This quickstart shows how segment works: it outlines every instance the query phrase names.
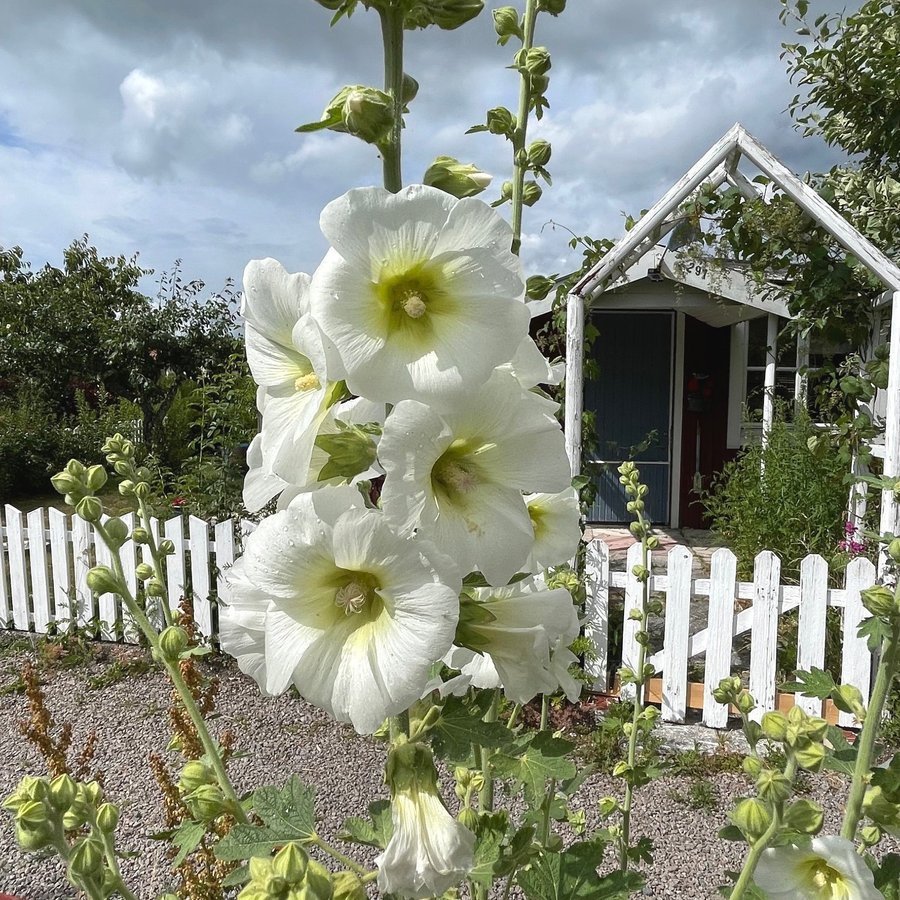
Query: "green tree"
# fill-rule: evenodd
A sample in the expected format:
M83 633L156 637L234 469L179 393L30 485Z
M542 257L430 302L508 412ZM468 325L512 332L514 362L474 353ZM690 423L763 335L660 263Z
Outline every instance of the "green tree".
M201 281L183 282L178 266L162 279L158 296L152 299L139 291L139 280L152 271L141 267L136 257L101 257L85 236L64 250L62 269L47 265L36 271L29 266L20 247L0 251L0 384L13 391L26 385L55 406L60 414L72 408L75 389L107 391L111 396L129 399L141 408L145 440L152 448L160 444L162 420L180 385L218 367L237 347L235 297L230 283L219 293L204 297Z

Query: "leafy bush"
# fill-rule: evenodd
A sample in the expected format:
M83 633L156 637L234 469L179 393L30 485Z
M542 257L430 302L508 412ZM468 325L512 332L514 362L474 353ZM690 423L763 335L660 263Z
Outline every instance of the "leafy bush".
M764 549L774 549L782 560L782 581L798 581L800 562L807 554L820 553L830 564L839 565L845 560L838 548L843 532L848 493L845 477L848 469L835 450L826 449L815 454L809 450L808 441L817 434L808 417L801 414L789 425L781 414L776 418L766 447L751 445L735 460L727 464L702 499L715 531L723 537L737 556L739 576L746 579L752 576L754 557Z

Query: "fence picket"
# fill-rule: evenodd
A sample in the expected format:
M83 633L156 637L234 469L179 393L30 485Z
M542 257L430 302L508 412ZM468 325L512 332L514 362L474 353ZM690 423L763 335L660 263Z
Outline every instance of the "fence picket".
M191 586L195 620L199 630L206 637L212 637L212 622L210 596L209 547L209 523L190 515L189 520Z
M2 507L0 507L0 626L6 629L13 626L9 589L7 579L7 572L6 543L3 539L4 524Z
M637 668L639 647L635 637L641 625L638 621L630 618L631 609L638 609L642 608L643 586L633 573L634 567L641 564L642 558L642 549L640 543L635 543L628 548L626 559L626 575L623 630L622 665L633 670ZM636 695L635 684L623 684L620 690L621 696L625 699L633 699ZM648 555L652 563L652 553Z
M718 703L713 696L713 692L718 686L722 679L731 676L737 572L737 559L732 551L724 547L716 550L711 556L710 587L707 630L709 635L705 658L703 713L703 724L709 727L722 728L727 726L728 708L726 704Z
M226 570L233 564L235 557L235 547L234 526L231 518L218 523L214 526L216 574L216 608L214 618L213 634L218 634L219 610L219 602L228 603L228 584L225 575Z
M841 676L841 683L851 684L860 690L867 704L870 692L872 659L868 650L866 638L860 638L857 633L859 625L869 615L862 603L860 591L872 585L875 580L875 569L870 560L859 557L849 563L846 570L845 585L847 596L843 614L843 634ZM842 727L858 726L858 722L851 713L840 712L838 724Z
M763 551L756 556L754 566L754 594L749 689L757 704L750 716L756 721L760 721L763 712L775 709L776 691L775 685L780 583L780 560L772 551Z
M28 549L29 565L31 577L31 591L33 610L33 623L36 633L46 633L52 621L46 548L44 513L43 508L37 508L27 514Z
M184 520L182 515L178 514L164 522L164 535L174 544L174 552L166 558L166 566L167 588L170 610L177 615L181 598L187 594L187 584L185 564Z
M91 556L92 530L89 524L76 515L72 515L73 559L75 586L76 622L79 627L86 627L95 619L95 611L93 594L87 584L87 574L92 566Z
M52 575L51 588L53 617L58 629L67 630L71 627L73 617L71 587L71 551L68 531L69 523L68 516L57 508L50 508L48 512L50 537L51 565Z
M6 519L7 541L13 621L16 628L20 630L29 630L30 620L28 601L29 592L26 570L23 517L21 512L16 508L6 504Z
M826 562L820 555L809 555L802 561L800 569L800 600L798 630L797 663L798 670L809 671L812 667L823 668L825 659L826 625L828 578L828 567ZM796 693L794 702L811 715L822 716L822 700Z
M118 633L119 609L119 600L116 594L109 592L103 592L98 595L98 613L100 625L100 634L103 640L116 641ZM112 568L112 553L95 530L94 539L97 565ZM109 517L104 515L102 521L106 522Z
M685 721L687 702L688 645L690 633L691 584L693 556L690 550L683 546L676 546L669 551L667 559L669 582L665 613L663 659L662 717L665 721L681 723Z
M593 644L594 657L586 660L585 668L595 690L606 691L608 686L609 594L609 550L606 544L600 541L591 541L586 544L585 554L586 607L585 635Z
M123 545L120 551L125 582L132 596L136 598L138 584L136 574L137 559L136 554L136 547L133 540L129 538ZM123 639L129 643L137 643L139 639L139 632L138 627L124 600L120 600L121 605L122 627ZM135 514L130 512L121 517L130 532L134 528Z

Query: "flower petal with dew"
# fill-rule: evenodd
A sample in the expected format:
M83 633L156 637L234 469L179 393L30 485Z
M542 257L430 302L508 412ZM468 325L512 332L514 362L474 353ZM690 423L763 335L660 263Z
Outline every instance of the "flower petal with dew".
M579 633L579 623L571 596L566 589L550 589L534 579L526 579L506 587L469 589L468 601L462 604L456 643L462 646L455 647L445 659L447 665L470 677L475 687L503 687L506 697L517 703L526 703L539 693L554 692L561 684L568 693L574 689L567 672L563 677L562 666L568 669L569 658L564 655L555 660L553 656L566 649Z
M312 278L310 300L313 315L339 356L350 391L368 398L394 403L414 398L445 407L458 403L461 393L477 388L487 380L495 366L507 361L527 334L529 314L523 301L524 287L519 259L510 252L511 231L503 219L479 199L458 200L435 188L416 184L394 194L379 188L354 189L324 207L319 224L332 246Z
M873 874L859 855L853 843L838 836L814 837L809 847L785 846L767 849L762 855L754 874L754 882L772 900L883 900L883 894L875 887Z
M459 408L441 415L418 401L399 402L386 420L379 447L379 459L386 473L381 502L387 516L397 529L417 529L421 535L454 556L463 573L479 569L491 584L502 585L523 568L535 537L522 492L526 490L560 491L569 484L570 473L561 430L546 401L523 389L509 373L497 372Z
M511 360L498 367L512 373L524 388L530 388L540 385L554 385L560 382L560 373L541 352L532 338L527 334L520 344Z
M391 806L393 833L384 852L376 860L378 871L377 884L382 893L418 900L442 896L462 881L474 865L475 834L453 818L447 810L439 793L436 773L430 751L424 745L404 744L392 750L387 766L387 778L391 786Z
M534 542L526 566L527 571L536 572L573 560L582 537L581 513L577 491L569 486L564 491L552 494L542 493L526 495L525 499L534 534Z
M281 694L291 681L302 696L363 733L373 733L387 717L398 714L419 698L430 677L432 666L450 647L458 619L460 578L453 562L424 541L397 536L379 510L345 508L345 495L332 504L336 492L354 491L349 488L329 488L295 497L290 506L264 520L246 540L244 556L226 573L231 604L222 613L228 646L254 653L253 676L267 694ZM243 646L236 635L242 628L253 632ZM259 665L260 631L264 661Z

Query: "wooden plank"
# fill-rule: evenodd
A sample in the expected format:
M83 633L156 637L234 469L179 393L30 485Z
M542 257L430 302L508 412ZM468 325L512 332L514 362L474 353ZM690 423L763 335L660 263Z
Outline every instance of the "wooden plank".
M189 523L191 588L195 619L199 632L206 637L212 636L212 622L210 596L210 574L209 570L210 558L209 535L208 523L194 516L189 516Z
M713 552L711 559L709 604L708 619L708 643L706 649L703 700L703 724L709 727L721 728L727 726L728 712L727 704L718 703L712 695L722 679L730 676L732 656L735 610L735 593L737 560L735 555L730 549L722 547Z
M137 549L132 539L128 539L120 549L120 553L125 581L131 593L132 597L136 597L138 584L136 575L137 557ZM125 602L121 599L122 627L122 632L125 642L138 644L140 635L139 629ZM133 511L121 516L130 533L134 529L135 516Z
M97 596L100 635L103 640L114 641L118 639L120 614L119 598L111 592L103 592ZM112 553L95 530L94 537L96 560L98 566L105 566L112 569ZM107 521L109 517L104 515L103 522Z
M583 364L584 348L585 300L573 291L567 298L566 365L565 383L567 386L564 403L564 431L566 452L569 461L571 474L575 476L581 473L583 396L584 376Z
M779 317L770 312L767 317L767 342L765 358L762 432L762 446L766 447L774 420L774 411L778 340ZM764 458L761 463L761 469L764 465Z
M798 627L797 665L798 670L809 671L812 667L823 668L825 659L826 625L828 581L828 567L826 562L820 555L809 555L802 561L800 569L800 587L801 597ZM795 702L810 715L821 716L822 701L814 697L808 697L798 693Z
M609 595L609 548L604 542L597 540L586 543L585 562L585 577L586 595L584 633L591 643L595 654L593 658L586 660L585 668L595 690L605 691L608 687Z
M36 632L46 634L53 619L51 611L44 510L39 507L27 513L28 549L29 565L31 577L31 592L33 608L33 623Z
M93 594L87 584L87 574L92 566L91 551L93 539L93 532L90 525L78 516L73 514L72 522L73 558L76 613L76 622L79 627L87 627L94 624L96 616Z
M886 477L900 477L900 361L900 299L900 286L894 284L895 290L892 297L891 329L889 340L889 351L891 363L888 373L888 383L886 391L885 430L883 472ZM900 534L900 507L895 492L883 489L881 497L880 533ZM887 554L883 550L879 558L879 574L883 573L887 564Z
M669 575L669 589L666 600L665 613L663 657L663 686L662 717L665 721L681 723L685 721L688 659L688 645L690 632L691 578L693 557L689 549L683 546L675 546L668 552L667 567Z
M630 617L630 612L634 609L641 609L643 604L643 586L633 574L634 567L641 564L642 556L641 544L637 543L629 547L626 556L626 572L627 578L625 588L623 634L622 665L635 670L638 664L639 645L634 638L640 628L640 623ZM636 695L635 686L632 684L622 685L621 693L624 699L633 699ZM651 560L653 554L648 554Z
M67 631L73 626L72 591L72 565L68 515L56 508L49 508L49 525L52 569L51 592L54 610L54 620L59 630Z
M866 703L870 695L872 658L865 638L860 638L857 633L860 623L869 616L862 603L860 591L872 586L875 582L875 568L867 558L859 557L848 563L845 579L848 601L844 609L841 683L853 685L859 689ZM853 714L841 712L839 722L842 727L859 725Z
M7 575L8 568L6 543L3 537L4 523L2 513L2 508L0 508L0 627L7 628L12 628L12 610L9 585Z
M5 508L10 585L13 624L17 630L30 631L30 617L28 599L29 593L27 577L24 538L25 532L22 513L16 508L8 504Z
M213 612L211 633L218 636L219 603L228 603L228 585L225 575L226 571L233 564L235 557L234 525L232 520L229 518L216 524L214 529L216 573L216 595L217 601L216 608Z
M187 586L185 559L184 519L182 515L178 514L164 523L163 529L165 537L172 541L175 549L173 554L166 558L166 577L170 608L174 616L178 616L180 599L186 595L186 584Z
M774 709L776 688L775 682L777 645L778 634L780 561L772 551L763 551L755 557L754 572L755 597L752 609L753 615L749 685L749 690L757 704L750 717L759 722L763 713Z

